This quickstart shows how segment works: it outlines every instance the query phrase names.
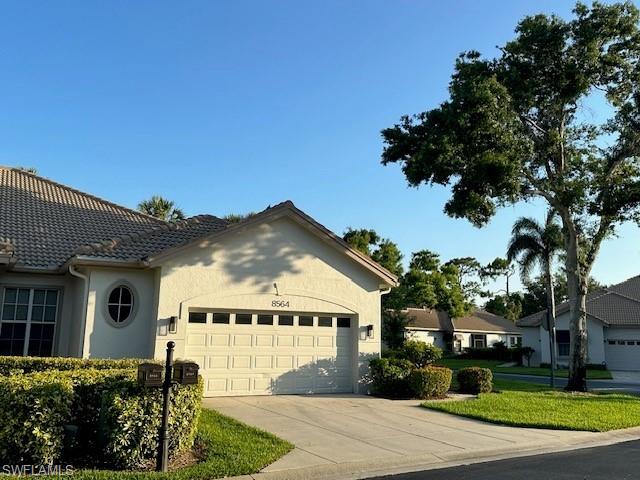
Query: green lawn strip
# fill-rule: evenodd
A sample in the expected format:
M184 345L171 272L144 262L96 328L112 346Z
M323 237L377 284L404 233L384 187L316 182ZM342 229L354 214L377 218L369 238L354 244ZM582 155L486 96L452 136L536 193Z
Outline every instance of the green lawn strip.
M293 445L271 434L246 425L212 410L203 409L199 425L198 440L204 448L205 456L200 463L166 474L151 472L130 472L99 470L81 470L66 478L77 480L104 480L108 479L135 480L167 479L176 480L201 480L255 473L278 459L293 449Z
M617 394L569 393L551 389L546 385L523 382L508 381L497 379L494 383L495 392L479 395L477 399L449 402L424 402L423 406L430 409L498 424L523 427L574 430L603 431L640 426L640 398L631 395Z
M475 366L477 367L488 368L497 373L539 376L549 376L549 368L533 367L499 367L499 365L505 362L486 360L460 359L453 358L447 358L436 361L437 364L456 370L462 368ZM607 370L597 369L588 369L587 374L587 379L612 379L611 373ZM564 378L568 377L568 371L565 369L560 369L556 371L556 376Z

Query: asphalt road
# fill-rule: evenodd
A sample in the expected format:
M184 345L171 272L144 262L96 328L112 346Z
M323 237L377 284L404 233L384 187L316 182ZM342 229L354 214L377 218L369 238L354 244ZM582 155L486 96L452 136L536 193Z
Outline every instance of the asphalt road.
M590 390L595 389L605 391L619 391L640 394L640 385L618 382L614 380L587 380L587 385ZM549 377L526 375L518 375L498 373L494 373L494 377L503 379L529 382L530 383L549 384ZM557 387L562 387L566 386L567 380L566 378L561 378L555 377L555 383ZM639 472L638 478L640 478L640 474Z
M514 480L519 479L564 480L623 480L640 478L640 441L632 441L604 447L591 448L558 453L489 462L450 468L410 473L392 476L378 477L378 480L441 480L445 479L466 480Z

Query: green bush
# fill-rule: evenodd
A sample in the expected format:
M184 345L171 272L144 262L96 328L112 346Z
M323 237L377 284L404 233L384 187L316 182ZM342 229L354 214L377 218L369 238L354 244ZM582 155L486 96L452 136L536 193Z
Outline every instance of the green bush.
M458 370L457 377L460 392L475 394L491 392L493 376L491 370L486 368L472 367L468 367Z
M442 357L442 350L439 348L421 341L410 340L405 342L397 352L397 357L408 360L417 368L422 368L434 362Z
M412 392L410 388L408 379L414 365L409 361L404 359L390 358L371 359L370 366L372 385L374 393L385 396L397 398L410 397Z
M92 465L105 464L117 468L131 468L140 467L155 457L161 416L162 396L160 389L144 389L137 384L136 369L109 369L81 368L73 370L37 372L29 374L15 374L0 377L0 459L12 463L45 464L61 460L77 465ZM171 456L191 448L194 443L201 406L203 384L200 378L198 385L173 387L170 410Z
M70 379L57 375L57 372L44 372L36 374L0 377L0 459L6 464L49 464L61 458L64 439L64 427L70 419L73 400L73 386Z
M409 376L409 384L412 391L415 396L420 399L437 398L443 398L450 387L452 379L452 370L444 367L427 366L423 368L413 370Z
M104 429L104 442L103 447L106 459L111 464L120 468L135 468L143 465L156 455L158 432L161 423L162 397L160 389L145 389L134 383L130 383L109 392L103 400L101 425ZM192 447L194 443L201 406L203 387L203 382L201 377L197 385L185 386L174 386L171 397L169 424L170 436L169 455L173 456Z
M26 374L41 371L56 370L60 371L75 370L87 368L100 369L113 369L136 368L140 363L147 362L157 362L153 360L129 359L87 359L64 357L29 357L7 356L0 356L0 375L6 375L18 373L22 373Z

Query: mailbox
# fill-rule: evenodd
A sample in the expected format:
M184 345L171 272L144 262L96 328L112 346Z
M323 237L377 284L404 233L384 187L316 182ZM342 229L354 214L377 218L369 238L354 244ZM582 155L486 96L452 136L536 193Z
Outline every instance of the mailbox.
M163 384L163 368L161 365L150 363L143 363L138 366L138 382L141 386L148 387L161 387Z
M190 385L197 384L198 380L198 374L199 368L197 364L192 362L177 362L174 364L173 375L173 381L183 385Z

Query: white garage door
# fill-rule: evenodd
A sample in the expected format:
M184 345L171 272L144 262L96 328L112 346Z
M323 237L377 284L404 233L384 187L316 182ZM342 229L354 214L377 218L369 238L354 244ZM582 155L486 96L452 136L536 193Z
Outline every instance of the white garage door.
M189 311L189 317L185 356L199 364L205 383L205 396L329 393L351 392L353 388L352 371L353 318L332 314L309 314L261 312Z
M616 340L612 339L606 341L605 348L605 356L608 370L640 370L640 339L636 340Z

